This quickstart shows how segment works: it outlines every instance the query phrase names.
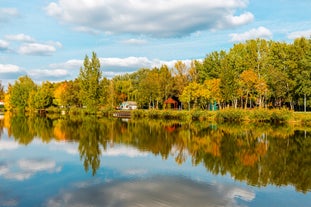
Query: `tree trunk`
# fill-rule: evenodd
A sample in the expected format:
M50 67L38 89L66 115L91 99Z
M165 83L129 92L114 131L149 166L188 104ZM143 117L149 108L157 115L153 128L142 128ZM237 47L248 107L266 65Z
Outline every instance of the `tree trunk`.
M304 112L306 112L306 94L304 94Z

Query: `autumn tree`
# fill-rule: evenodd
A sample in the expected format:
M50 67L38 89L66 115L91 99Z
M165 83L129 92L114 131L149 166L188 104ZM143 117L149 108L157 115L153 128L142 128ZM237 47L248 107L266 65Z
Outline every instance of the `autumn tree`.
M181 61L177 61L174 66L173 75L173 79L174 85L173 87L175 95L178 97L182 94L184 89L188 84L189 81L187 75L188 77L188 69L187 65L183 62Z
M252 100L255 96L256 90L256 85L258 82L258 77L254 70L250 69L242 72L242 73L240 76L240 83L239 81L240 87L241 87L243 92L243 96L245 97L245 106L243 107L247 108L248 102L248 100L250 100L250 104L249 102L250 107L252 107Z
M223 101L221 92L220 88L220 84L221 80L219 78L217 79L213 78L215 79L205 80L203 86L208 90L210 94L209 98L209 102L213 104L215 102L217 102L218 105L221 106L221 102Z

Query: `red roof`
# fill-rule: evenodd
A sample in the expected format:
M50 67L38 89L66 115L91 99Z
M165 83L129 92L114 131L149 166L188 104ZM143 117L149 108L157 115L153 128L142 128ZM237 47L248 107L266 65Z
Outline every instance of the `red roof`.
M178 102L171 98L169 98L163 103L166 104L177 104Z

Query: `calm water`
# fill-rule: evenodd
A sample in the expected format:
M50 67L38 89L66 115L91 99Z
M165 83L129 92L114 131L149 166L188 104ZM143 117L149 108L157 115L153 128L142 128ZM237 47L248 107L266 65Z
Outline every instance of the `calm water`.
M81 206L93 207L100 206L118 207L129 206L186 206L201 206L212 207L231 206L235 207L256 206L280 206L311 207L311 128L295 128L291 126L272 126L264 124L231 125L204 123L184 123L163 121L99 119L92 117L74 117L48 118L16 116L0 115L0 206L40 207Z

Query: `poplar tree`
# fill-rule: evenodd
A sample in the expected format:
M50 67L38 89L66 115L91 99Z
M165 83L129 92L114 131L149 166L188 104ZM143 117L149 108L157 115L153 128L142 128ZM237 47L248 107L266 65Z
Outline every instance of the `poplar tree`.
M83 67L80 68L80 72L78 78L80 89L79 97L82 102L83 106L85 106L86 107L88 111L93 113L96 112L98 105L100 101L100 97L101 87L100 83L102 75L102 73L100 67L100 62L95 52L94 53L93 51L91 61L87 55L86 55L84 60Z

